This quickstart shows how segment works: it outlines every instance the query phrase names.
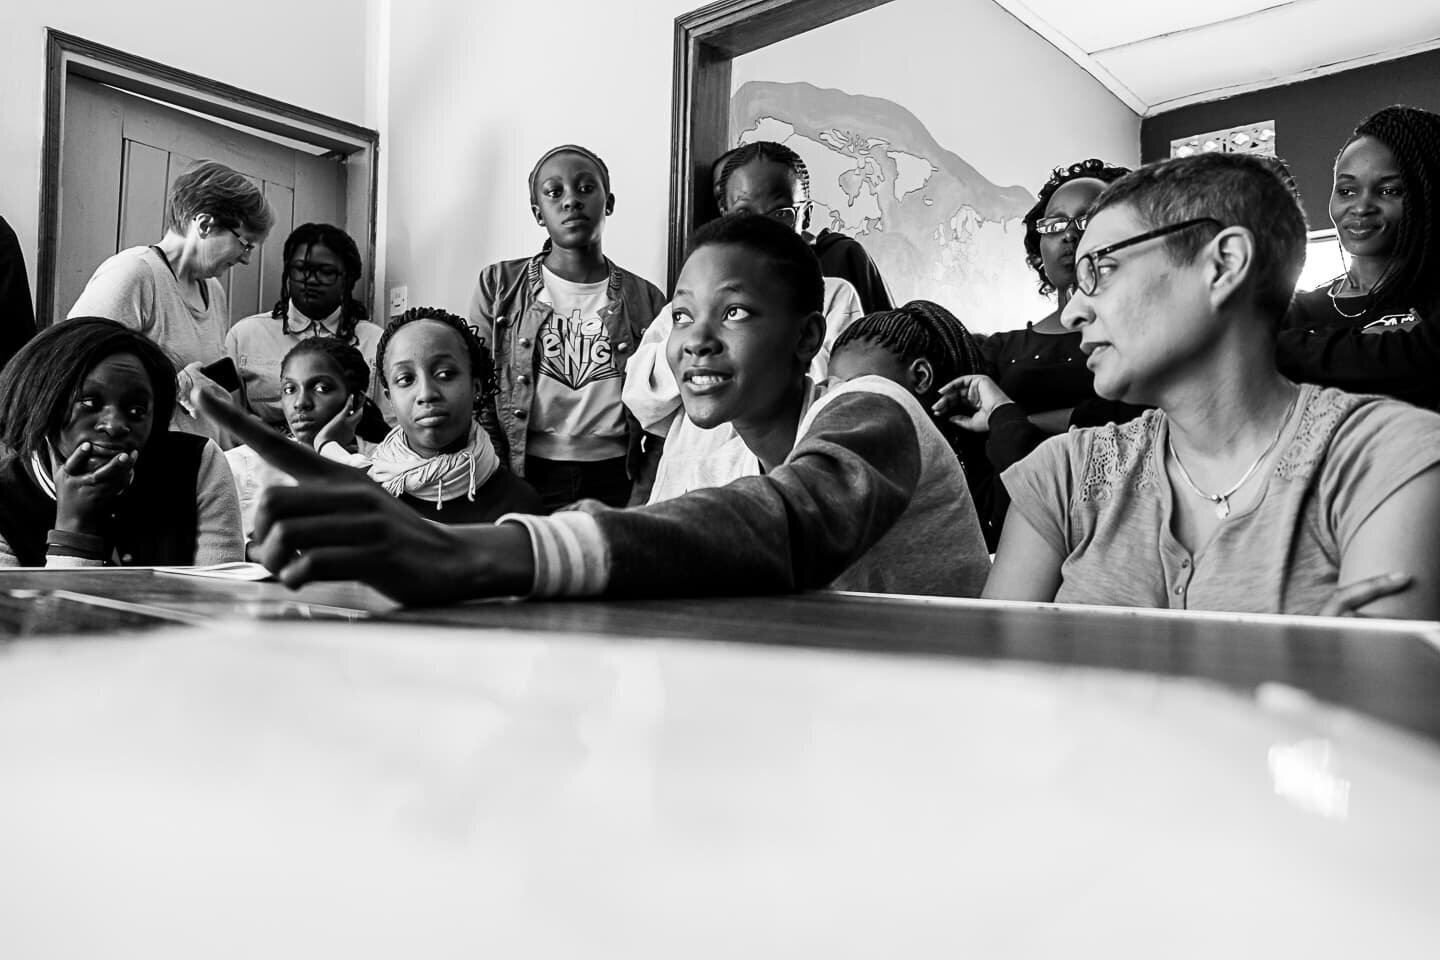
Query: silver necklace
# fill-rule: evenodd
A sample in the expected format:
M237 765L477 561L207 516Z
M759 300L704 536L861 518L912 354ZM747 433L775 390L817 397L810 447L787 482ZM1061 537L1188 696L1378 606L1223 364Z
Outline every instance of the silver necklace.
M1231 514L1229 498L1242 488L1277 445L1292 414L1299 396L1297 391L1286 411L1274 436L1268 445L1234 485L1222 493L1214 494L1203 491L1194 482L1174 448L1171 434L1167 432L1166 442L1169 454L1174 461L1183 481L1193 493L1212 503L1217 518L1223 521Z
M1342 317L1349 319L1356 319L1365 316L1369 309L1368 304L1361 309L1359 313L1351 314L1344 311L1339 306L1336 292L1336 288L1349 280L1348 275L1343 275L1331 283L1328 289L1328 295L1332 302L1332 306L1336 312Z

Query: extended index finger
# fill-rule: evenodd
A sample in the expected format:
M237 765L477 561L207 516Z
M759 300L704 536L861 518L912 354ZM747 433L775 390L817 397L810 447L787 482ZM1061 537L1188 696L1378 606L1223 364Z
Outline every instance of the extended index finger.
M204 416L227 430L246 444L272 466L301 481L354 481L361 471L324 458L305 444L295 443L251 417L229 400L220 398L196 388L191 394L191 400Z

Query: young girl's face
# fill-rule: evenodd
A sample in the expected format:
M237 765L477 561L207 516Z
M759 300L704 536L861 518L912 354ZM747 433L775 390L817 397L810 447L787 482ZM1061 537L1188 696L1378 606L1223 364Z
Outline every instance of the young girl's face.
M392 402L400 425L412 449L425 458L462 449L469 440L475 402L482 385L474 376L467 348L459 333L443 322L431 320L415 320L398 329L386 347L384 371L387 395Z
M533 210L538 220L546 229L554 245L566 249L573 249L599 243L607 217L613 208L613 198L607 193L599 170L589 158L575 153L562 152L550 157L542 166L536 175L536 203Z
M1392 152L1381 142L1371 137L1361 137L1346 147L1337 160L1329 211L1341 244L1351 256L1386 257L1393 251L1404 210L1404 193L1401 173Z
M795 173L789 166L773 161L756 159L732 171L722 198L722 214L753 213L777 219L799 232L804 232L807 205L804 190Z
M67 460L83 442L90 444L90 454L82 472L92 472L123 452L135 458L144 447L153 428L154 410L154 389L149 375L136 355L125 353L111 356L101 361L84 376L55 444L55 454L60 462Z
M339 255L323 244L317 243L297 248L286 266L288 291L292 304L308 317L322 321L342 305L347 288L347 278L343 261Z
M764 257L737 244L711 244L694 251L685 263L677 282L673 304L674 327L667 343L667 358L678 384L687 416L699 427L710 428L726 422L758 427L787 413L783 401L791 395L824 336L823 319L819 314L806 315L791 307L792 291Z
M312 443L316 434L351 404L352 398L341 372L329 356L317 352L304 352L292 356L284 365L281 376L281 403L288 427L295 438L308 445Z

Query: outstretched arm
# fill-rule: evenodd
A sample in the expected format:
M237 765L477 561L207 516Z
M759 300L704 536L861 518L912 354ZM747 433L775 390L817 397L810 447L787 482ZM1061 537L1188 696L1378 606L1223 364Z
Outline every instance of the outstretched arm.
M833 400L818 413L787 461L766 477L746 479L646 508L615 510L588 504L585 510L494 526L442 527L428 523L352 470L253 425L232 405L207 396L199 400L211 414L240 432L260 455L301 482L299 487L274 487L265 493L256 517L257 556L289 586L322 579L358 579L407 604L441 603L494 595L596 593L664 595L773 592L823 586L854 563L905 512L920 474L920 451L912 420L894 399L859 391Z

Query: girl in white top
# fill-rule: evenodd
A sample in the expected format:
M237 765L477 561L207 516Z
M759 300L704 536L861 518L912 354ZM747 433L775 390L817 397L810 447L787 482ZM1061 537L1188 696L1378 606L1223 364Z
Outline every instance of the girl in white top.
M250 316L238 321L224 338L224 350L236 363L251 410L271 425L283 430L288 420L282 396L281 362L297 344L310 337L323 336L336 338L357 348L367 368L373 372L376 348L383 329L369 320L365 306L353 297L353 288L363 273L361 255L355 241L344 230L329 224L305 223L290 233L284 244L280 297L270 312ZM362 391L372 397L379 394L373 377Z
M334 440L346 451L368 458L375 446L355 436L364 406L372 371L356 347L333 337L315 336L301 341L286 354L280 366L280 399L286 422L286 431L295 441L318 448ZM253 533L255 511L261 494L272 485L293 485L294 479L265 462L247 444L226 451L240 504L241 526L248 552Z

